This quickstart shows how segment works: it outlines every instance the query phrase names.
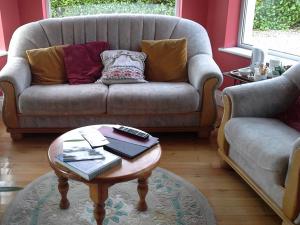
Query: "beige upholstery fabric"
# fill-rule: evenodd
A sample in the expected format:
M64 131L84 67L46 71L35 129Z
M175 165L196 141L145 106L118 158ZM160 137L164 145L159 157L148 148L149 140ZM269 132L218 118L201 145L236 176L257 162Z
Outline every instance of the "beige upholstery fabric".
M275 203L280 207L275 211L283 213L286 217L284 223L285 224L293 223L300 224L299 200L297 198L299 195L299 164L298 155L300 139L300 133L282 122L278 120L278 115L287 110L292 103L299 97L300 91L300 64L299 62L279 77L258 82L240 85L226 88L223 92L228 100L224 115L219 135L219 144L221 156L228 160L234 160L233 167L237 166L245 172L242 176L252 180L257 192L261 189L265 192L264 199L270 197L268 204L273 208ZM229 152L229 159L222 154L227 154L226 143L222 143L224 135L230 147ZM221 131L225 123L224 133Z
M127 114L131 115L148 114L167 114L195 112L199 109L199 95L196 89L191 85L187 83L177 83L155 82L147 82L149 83L129 84L118 84L110 85L107 100L107 110L108 114L117 115Z
M286 177L290 154L293 150L293 143L299 138L300 133L278 120L268 118L240 117L229 120L225 126L225 136L230 146L229 157L241 168L264 190L266 194L270 196L279 206L281 206L283 194L283 189Z
M78 127L85 126L93 124L123 124L134 127L171 127L191 127L196 125L194 124L199 124L199 114L195 113L185 113L183 114L168 114L160 115L162 114L152 115L114 115L102 114L98 116L64 116L66 117L58 116L25 116L20 118L20 124L22 128L30 128L34 127L39 128L49 128L56 127L61 128Z
M205 54L212 55L211 51L210 42L208 38L206 30L200 25L192 21L176 17L145 15L121 15L112 17L108 15L99 15L97 16L88 16L64 18L56 18L44 20L27 24L21 27L14 33L9 50L9 57L18 56L25 57L25 50L36 48L49 47L49 46L67 44L79 44L91 41L108 41L112 50L119 49L138 51L142 40L147 40L174 39L186 37L188 42L188 58L198 54ZM22 35L26 33L26 38Z
M107 86L100 84L85 84L77 85L61 84L56 85L35 85L31 86L23 91L19 98L19 112L25 115L56 115L93 114L97 113L99 114L106 113L106 102L108 90Z

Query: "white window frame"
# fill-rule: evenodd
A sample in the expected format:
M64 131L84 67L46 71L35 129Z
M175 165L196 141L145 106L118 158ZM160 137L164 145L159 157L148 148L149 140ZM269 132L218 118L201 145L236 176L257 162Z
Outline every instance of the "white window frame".
M256 0L242 0L241 4L240 17L240 21L238 37L238 47L246 49L252 50L253 46L254 45L247 44L243 42L243 37L253 30L253 23L255 10L255 6ZM275 49L268 49L268 54L271 56L288 59L291 60L300 61L300 56L295 55L284 52L273 50ZM248 12L246 11L249 10Z
M175 0L175 16L182 16L180 15L181 13L181 2L184 0ZM46 0L47 16L49 18L50 18L52 14L51 11L51 0Z

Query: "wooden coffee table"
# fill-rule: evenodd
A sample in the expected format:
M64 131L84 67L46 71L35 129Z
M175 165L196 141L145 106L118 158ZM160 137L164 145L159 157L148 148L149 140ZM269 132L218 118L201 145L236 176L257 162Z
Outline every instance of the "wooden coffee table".
M102 225L105 215L105 202L108 197L108 188L114 184L131 180L138 179L137 191L139 195L140 199L137 206L137 210L143 211L147 210L147 205L145 200L148 190L148 185L147 180L150 176L153 169L158 165L161 155L161 149L159 143L133 160L122 159L122 164L103 173L90 181L86 180L55 162L55 157L62 152L62 144L67 135L71 132L91 128L91 126L87 126L70 131L60 136L50 145L48 152L48 158L50 165L55 172L58 178L58 189L61 195L60 208L63 209L67 209L70 203L67 198L67 193L69 188L68 179L76 180L84 183L89 186L90 197L94 203L94 215L97 225ZM100 127L100 125L92 127Z

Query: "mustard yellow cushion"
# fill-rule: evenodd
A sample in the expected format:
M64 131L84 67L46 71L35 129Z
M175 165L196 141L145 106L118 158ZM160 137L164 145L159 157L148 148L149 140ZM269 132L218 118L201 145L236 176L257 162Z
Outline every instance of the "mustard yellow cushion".
M66 79L64 62L63 53L63 46L52 46L54 47L36 49L28 50L26 52L31 69L32 77L32 84L58 84L65 83Z
M150 81L162 81L160 82L169 81L187 81L187 39L168 39L166 40L156 40L158 41L150 40L143 40L141 44L141 48L142 52L146 53L147 57L146 62L146 70L145 68L146 79Z

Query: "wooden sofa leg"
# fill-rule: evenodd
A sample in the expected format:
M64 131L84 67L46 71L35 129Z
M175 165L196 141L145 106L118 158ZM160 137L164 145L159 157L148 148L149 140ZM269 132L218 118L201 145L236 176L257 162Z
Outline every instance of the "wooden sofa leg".
M205 128L200 128L200 129L197 133L199 138L209 138L211 135L212 130L213 132L213 128L209 127L203 127Z
M23 134L22 133L10 132L11 139L14 141L18 141L22 139L23 138Z

